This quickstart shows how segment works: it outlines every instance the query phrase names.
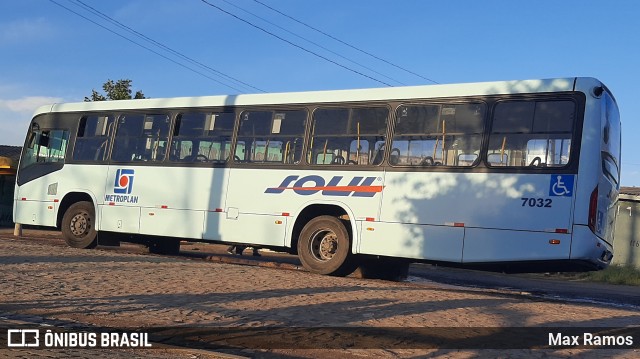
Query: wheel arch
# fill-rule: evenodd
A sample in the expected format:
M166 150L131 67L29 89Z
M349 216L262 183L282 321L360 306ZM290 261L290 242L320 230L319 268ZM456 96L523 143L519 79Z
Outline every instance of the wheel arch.
M61 227L63 217L68 208L75 203L83 201L91 202L93 204L95 213L96 227L97 229L98 215L97 206L97 202L93 194L85 192L79 191L72 191L65 194L65 195L60 202L57 213L56 222L56 228L60 229Z
M343 203L339 202L316 202L304 205L296 216L288 238L290 251L297 255L297 243L301 232L305 225L314 218L324 215L329 215L340 219L346 222L345 225L351 239L351 253L355 254L359 238L354 215L350 208Z

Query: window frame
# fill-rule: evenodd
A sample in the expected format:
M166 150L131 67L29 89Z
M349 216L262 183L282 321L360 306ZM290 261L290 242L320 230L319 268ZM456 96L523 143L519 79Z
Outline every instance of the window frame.
M51 173L61 170L64 166L73 162L71 159L72 143L75 138L75 133L77 130L78 119L77 114L70 112L57 114L47 113L36 115L31 121L27 133L24 140L17 172L16 181L17 185L20 186L31 181ZM35 129L42 131L67 131L67 142L63 157L63 161L49 162L33 162L25 165L24 160L30 138L29 134Z
M309 124L310 112L308 107L266 106L264 107L240 107L236 108L236 122L233 134L232 154L233 160L229 162L237 166L244 167L258 166L262 168L274 167L275 168L281 168L289 166L300 166L305 164L304 159L304 152L307 144L306 140ZM247 160L237 154L240 146L244 146L244 151L251 150L251 148L247 148L244 138L248 138L259 139L253 141L265 141L261 138L268 138L267 144L273 139L280 141L289 138L296 139L300 139L299 159L295 162L295 152L293 155L293 163L288 163L284 159L292 155L284 155L279 161L265 161ZM284 135L274 135L273 130L274 126L274 122L278 113L286 113L289 112L299 112L304 113L303 126L303 130L300 134ZM246 113L257 113L262 112L271 113L271 117L268 135L249 136L241 135L242 119ZM268 147L264 146L269 154Z
M170 130L167 149L168 151L164 161L165 165L176 166L212 166L217 167L226 166L231 160L233 152L232 151L236 125L237 121L237 110L233 110L213 108L187 108L185 109L176 109L172 116L172 122ZM224 114L229 114L232 118L232 126L229 130L228 141L224 142L228 148L228 153L226 159L222 160L211 159L213 160L199 161L195 160L199 154L193 155L189 155L194 157L193 161L176 160L171 158L174 153L174 142L179 140L184 141L188 140L201 142L208 141L215 144L215 139L221 139L224 135L204 135L204 127L201 135L184 135L176 134L176 127L180 116L187 114L200 114L206 116Z
M414 100L398 103L393 112L393 125L391 130L390 141L388 141L389 151L389 155L387 159L387 163L390 168L409 171L418 170L468 170L479 167L483 162L485 150L485 138L488 126L487 122L491 112L491 103L485 98L472 98L450 99L436 99ZM394 147L394 142L398 133L397 129L398 119L398 112L402 106L439 106L438 115L438 122L442 120L442 109L447 106L470 105L480 105L483 111L480 123L480 132L476 133L465 133L450 135L445 132L445 136L477 137L479 144L473 153L462 153L459 155L469 154L476 154L476 158L472 161L471 165L446 165L440 164L436 165L436 159L431 156L426 156L433 159L433 164L429 165L415 164L404 164L392 163L391 154L398 147ZM436 145L442 142L442 134L433 134L431 133L417 134L404 135L409 136L435 137ZM440 152L442 157L442 148L435 150ZM400 150L399 156L403 154ZM455 161L459 161L459 156Z
M553 171L555 172L567 170L574 167L574 163L578 161L580 150L580 145L582 138L582 125L584 121L584 103L580 101L573 95L565 93L555 93L547 96L508 96L500 97L492 103L490 113L487 119L487 129L485 132L485 141L483 153L483 160L487 168L493 170L504 170L512 172L529 171L535 172L546 171ZM564 141L568 139L552 138L563 133L559 131L553 132L531 132L527 133L513 132L511 133L493 132L494 124L494 117L496 113L496 108L502 104L512 102L530 102L534 103L534 111L533 118L535 121L535 108L539 102L572 102L573 106L573 118L571 124L570 138L568 138L570 148L568 161L563 165L536 165L526 164L521 166L507 165L492 165L488 157L497 153L490 153L492 136L499 135L504 137L509 136L531 136L537 134L546 134L547 138L537 138L531 137L525 142L528 143L533 140L545 141L560 140ZM536 126L532 122L531 131ZM529 147L524 147L525 152ZM528 154L524 153L525 159ZM502 156L508 156L506 153Z
M111 146L109 156L109 163L118 163L116 164L131 163L136 165L143 164L164 164L166 161L171 139L171 132L174 126L174 120L175 116L168 110L162 110L146 109L141 111L137 110L133 111L119 112L117 113L116 124L111 140ZM147 117L154 117L156 116L164 116L168 121L167 132L166 136L161 138L165 141L163 156L162 159L157 159L157 154L161 152L156 152L156 156L147 160L143 159L134 159L133 156L138 155L141 157L145 154L139 154L137 150L135 153L128 151L132 158L127 160L114 159L114 153L116 149L119 138L126 138L133 139L136 141L135 150L142 139L150 139L146 133L145 135L145 121ZM121 126L120 120L125 116L142 116L142 126L138 135L132 136L117 136ZM161 142L159 135L157 142Z
M26 138L19 166L19 171L34 166L63 166L67 161L67 157L69 156L72 132L69 128L60 128L38 127L36 130L32 125ZM43 146L41 144L43 133L47 132L50 133L59 131L66 135L66 138L63 137L59 138L63 141L64 149L60 151L63 157L48 155L46 156L40 156L37 154ZM37 159L34 162L24 163L24 160L30 150L34 153L28 157ZM52 138L55 138L48 135L48 139L49 145ZM60 160L53 161L49 161L50 158L57 158ZM46 158L47 160L43 161L39 161L38 158ZM32 136L38 132L37 140ZM39 147L37 151L35 151L35 146ZM33 146L28 145L32 142L33 138Z
M98 164L106 164L110 162L110 157L116 130L119 114L114 112L106 112L94 113L88 112L80 115L77 128L73 136L73 148L70 154L70 162L75 163L84 163L89 164L93 163ZM99 138L104 137L106 140L106 148L101 160L79 159L75 158L76 151L78 143L78 139L91 138ZM107 127L107 134L103 136L78 136L78 134L81 128L82 120L91 117L112 117L112 127L109 131Z
M348 103L318 104L314 107L309 118L308 136L306 136L305 147L303 156L305 161L305 165L310 167L321 168L361 169L366 168L380 168L386 165L387 149L389 146L389 128L394 119L392 99L384 102L374 101L359 103ZM354 160L345 159L343 164L333 163L326 163L322 164L311 161L314 155L313 148L313 142L315 142L314 131L315 116L318 110L342 110L344 109L348 110L348 116L352 116L353 110L366 109L385 109L387 113L384 121L385 123L384 129L381 134L366 134L362 137L382 137L383 141L383 145L376 149L376 145L381 141L376 140L372 149L369 143L369 149L378 153L381 149L383 152L380 161L374 161L379 157L375 156L368 156L368 163L364 164L353 163L348 164ZM323 134L316 137L325 138L354 138L354 134L348 134L341 135L332 134L332 135ZM353 143L353 139L349 143L347 151L348 157Z

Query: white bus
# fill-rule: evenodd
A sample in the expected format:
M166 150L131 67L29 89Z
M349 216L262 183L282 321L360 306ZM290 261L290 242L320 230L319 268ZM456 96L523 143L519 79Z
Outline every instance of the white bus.
M28 130L16 181L14 223L58 227L71 247L89 248L115 240L144 240L154 252L177 252L182 239L246 245L295 253L311 272L345 276L361 259L388 258L466 266L523 265L526 271L601 269L612 259L613 232L620 174L620 118L615 98L601 82L592 78L561 78L555 79L331 91L54 104L37 110Z

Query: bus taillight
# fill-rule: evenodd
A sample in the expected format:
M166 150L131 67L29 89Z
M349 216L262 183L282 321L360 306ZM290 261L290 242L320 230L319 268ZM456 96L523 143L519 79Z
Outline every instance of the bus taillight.
M598 185L596 185L596 186L592 193L591 194L589 203L589 207L588 226L591 230L592 232L596 233L596 218L598 202Z

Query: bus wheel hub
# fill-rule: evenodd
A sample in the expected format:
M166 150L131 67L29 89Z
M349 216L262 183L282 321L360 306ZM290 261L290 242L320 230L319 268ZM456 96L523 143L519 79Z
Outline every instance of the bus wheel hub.
M337 248L337 237L334 232L329 232L323 236L320 242L318 256L319 254L319 259L324 260L328 260L332 258L336 252Z
M86 233L88 227L88 223L87 219L84 215L80 214L78 214L72 218L70 225L70 229L72 233L76 236L81 236L85 233Z

